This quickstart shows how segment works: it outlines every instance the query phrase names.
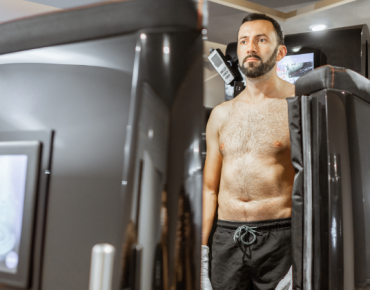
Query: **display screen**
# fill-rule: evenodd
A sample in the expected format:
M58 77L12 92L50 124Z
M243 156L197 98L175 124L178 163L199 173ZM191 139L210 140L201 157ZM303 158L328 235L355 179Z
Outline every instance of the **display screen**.
M301 54L291 55L285 56L282 60L277 63L277 75L284 80L289 82L293 84L297 81L298 78L304 75L310 71L314 69L314 53L307 53Z
M27 171L27 167L28 155L0 155L0 272L13 273L17 273L22 226L23 210L24 202Z
M222 64L222 61L219 55L217 54L215 54L212 58L212 60L215 66L218 67Z

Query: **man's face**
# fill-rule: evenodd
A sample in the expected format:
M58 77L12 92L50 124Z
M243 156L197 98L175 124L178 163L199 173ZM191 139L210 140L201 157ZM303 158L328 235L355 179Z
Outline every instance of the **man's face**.
M277 44L277 35L273 26L272 23L266 20L254 20L256 21L245 22L240 28L238 35L238 47L237 51L240 69L248 78L256 78L266 74L274 68L276 64L276 62L284 57L286 53L283 46Z

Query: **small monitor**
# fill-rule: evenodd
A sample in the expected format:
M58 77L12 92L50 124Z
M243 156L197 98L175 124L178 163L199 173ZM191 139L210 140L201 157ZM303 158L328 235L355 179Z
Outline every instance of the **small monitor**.
M216 67L218 67L222 64L222 60L218 54L215 54L212 58L212 60Z
M310 53L297 54L287 55L281 60L277 64L277 74L280 78L293 84L296 82L298 78L304 75L310 71L314 69L314 52Z
M27 173L27 166L28 156L23 154L19 154L15 155L0 155L0 223L0 272L15 273L17 272L19 257L19 248L20 244L23 213L23 208L25 193L25 189Z
M38 172L39 166L40 142L36 141L18 141L16 142L0 142L0 284L19 287L26 288L28 283L32 250L33 224L34 219Z

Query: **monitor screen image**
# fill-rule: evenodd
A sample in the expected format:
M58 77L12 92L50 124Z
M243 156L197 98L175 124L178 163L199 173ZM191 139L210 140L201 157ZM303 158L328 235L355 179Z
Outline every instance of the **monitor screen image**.
M28 155L0 155L0 272L13 273L17 273L22 226L23 210L24 204Z
M277 74L280 78L293 84L295 83L298 78L310 71L314 69L314 53L304 53L306 54L301 54L289 55L285 56L282 60L277 63Z

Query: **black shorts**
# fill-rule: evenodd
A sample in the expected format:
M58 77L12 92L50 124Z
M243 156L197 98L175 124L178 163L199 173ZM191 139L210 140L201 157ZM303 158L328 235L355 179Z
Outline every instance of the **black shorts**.
M249 289L260 290L273 290L284 276L287 274L292 263L291 258L291 218L282 219L254 222L237 222L218 220L216 230L213 237L212 250L211 283L214 290L245 290Z

